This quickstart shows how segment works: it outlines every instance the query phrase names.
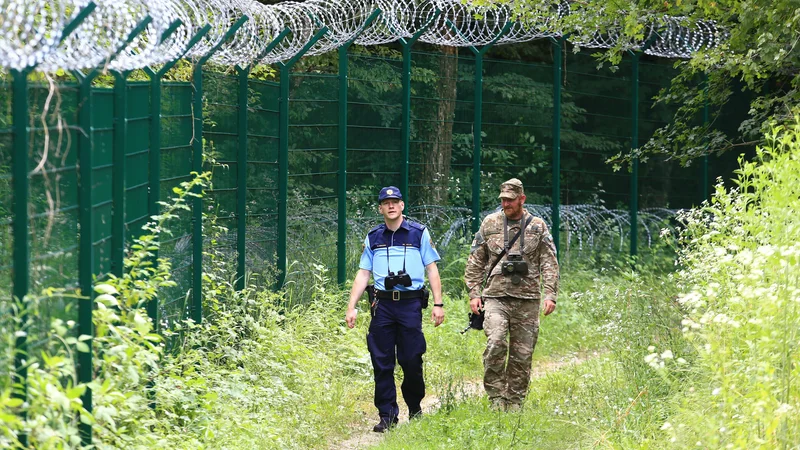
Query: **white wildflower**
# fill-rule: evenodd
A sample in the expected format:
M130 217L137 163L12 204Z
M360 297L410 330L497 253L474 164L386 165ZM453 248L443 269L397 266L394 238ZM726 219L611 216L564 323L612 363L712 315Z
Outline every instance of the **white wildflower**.
M776 250L773 246L762 246L758 247L757 252L762 255L768 258L774 254L775 254Z
M792 406L786 403L782 403L779 408L776 409L775 413L780 415L785 414L791 411L793 408Z

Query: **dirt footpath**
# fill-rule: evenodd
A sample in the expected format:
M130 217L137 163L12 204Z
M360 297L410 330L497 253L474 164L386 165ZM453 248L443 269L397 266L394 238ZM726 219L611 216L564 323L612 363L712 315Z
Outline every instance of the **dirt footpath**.
M364 422L351 424L354 434L348 439L342 442L332 444L328 449L332 450L362 450L376 445L382 441L386 435L370 431L372 427L377 421L377 417L371 418L369 422ZM532 368L531 378L534 379L559 370L567 366L579 364L590 358L597 357L598 353L574 356L567 359L537 363ZM457 401L472 397L484 395L483 384L481 380L465 381L463 385L458 391ZM421 403L423 414L429 414L435 412L442 405L439 397L435 395L427 395ZM399 425L408 422L408 411L401 399L398 403L400 408ZM398 387L398 395L400 391Z

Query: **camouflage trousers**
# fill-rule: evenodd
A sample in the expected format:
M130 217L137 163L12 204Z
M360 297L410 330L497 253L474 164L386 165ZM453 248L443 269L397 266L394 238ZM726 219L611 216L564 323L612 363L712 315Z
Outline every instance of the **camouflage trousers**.
M484 386L490 401L520 405L525 398L529 384L533 352L538 338L540 301L507 297L485 299L485 309L484 330L488 340L483 356L484 368Z

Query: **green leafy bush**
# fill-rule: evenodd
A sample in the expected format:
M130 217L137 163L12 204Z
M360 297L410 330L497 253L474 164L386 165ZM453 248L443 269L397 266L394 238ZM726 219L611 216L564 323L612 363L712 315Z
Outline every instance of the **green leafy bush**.
M94 301L95 307L93 314L94 336L78 335L75 322L56 319L51 322L47 340L39 344L37 352L24 355L27 369L27 397L25 402L11 394L20 392L21 386L11 382L17 376L9 354L3 358L9 367L0 386L8 386L0 392L0 415L4 426L0 428L0 447L45 449L82 448L79 423L92 425L94 449L146 449L163 447L163 443L152 430L156 423L156 414L150 406L152 399L152 381L163 355L163 343L145 309L161 288L171 286L169 260L155 258L161 236L170 234L167 224L179 210L188 209L187 200L198 195L196 191L209 182L209 174L195 174L195 178L173 189L174 197L168 202L162 202L162 214L153 217L154 221L145 226L146 234L136 238L125 261L126 270L121 277L111 276L95 285L96 296L93 300L64 289L47 289L40 295L29 296L14 305L14 315L0 315L0 335L12 339L30 328L47 300L57 297L75 298L79 301ZM93 351L93 378L91 382L79 382L77 378L76 354ZM86 408L81 397L89 388L92 393L92 409ZM4 348L14 348L12 342Z
M650 364L667 375L685 372L688 386L675 400L677 413L663 426L676 446L684 448L697 445L704 448L794 448L800 440L800 389L798 385L800 352L798 324L800 320L800 269L800 222L797 211L800 200L800 118L796 117L793 127L776 127L767 137L768 146L757 150L756 161L742 161L735 189L727 190L720 184L711 203L684 215L685 228L680 237L680 262L683 267L677 278L684 293L678 300L687 311L682 323L684 332L695 350L688 355L674 354L692 362L688 365L653 353L648 357Z

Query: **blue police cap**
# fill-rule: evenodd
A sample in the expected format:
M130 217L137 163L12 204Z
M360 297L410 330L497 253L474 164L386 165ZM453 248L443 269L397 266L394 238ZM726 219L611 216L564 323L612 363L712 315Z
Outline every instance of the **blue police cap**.
M381 189L378 199L379 203L386 199L402 199L402 195L400 191L397 187L393 186L389 186Z

